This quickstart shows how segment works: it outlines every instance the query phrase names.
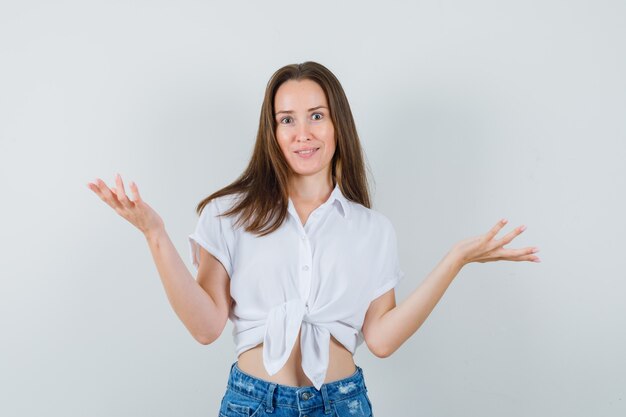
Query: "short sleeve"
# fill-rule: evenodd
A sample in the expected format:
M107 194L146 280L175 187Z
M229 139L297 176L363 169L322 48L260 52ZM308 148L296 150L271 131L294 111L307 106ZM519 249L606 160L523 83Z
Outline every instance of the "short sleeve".
M203 209L200 215L194 232L188 236L189 249L191 262L197 272L199 267L200 255L200 247L202 247L222 263L230 278L232 275L232 265L230 253L224 231L227 221L224 217L217 217L220 213L217 198L213 198Z
M381 260L381 268L377 269L379 271L374 280L374 284L370 298L371 302L393 288L395 288L405 275L400 266L397 244L397 238L394 226L388 219L384 218L385 227L384 228L384 233L379 249L382 255Z

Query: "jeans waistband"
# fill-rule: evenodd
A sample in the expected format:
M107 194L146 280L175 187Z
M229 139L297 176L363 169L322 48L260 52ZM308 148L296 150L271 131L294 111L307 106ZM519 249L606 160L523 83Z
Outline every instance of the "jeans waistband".
M236 360L231 366L230 373L227 384L230 389L267 402L270 409L273 405L288 406L299 408L305 403L307 407L316 407L322 405L327 408L329 404L346 399L367 390L362 368L355 364L356 370L351 376L338 380L322 384L319 390L312 385L308 386L291 386L279 384L258 378L246 373L240 369Z

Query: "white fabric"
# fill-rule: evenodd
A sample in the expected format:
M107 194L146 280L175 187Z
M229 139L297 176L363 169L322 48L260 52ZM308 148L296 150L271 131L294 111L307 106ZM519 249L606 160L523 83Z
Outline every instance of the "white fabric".
M330 334L353 354L358 346L364 341L361 329L365 314L371 301L395 287L404 275L399 264L395 229L387 217L378 212L346 199L336 185L328 200L312 212L303 227L291 199L289 199L288 216L278 230L261 238L234 226L235 217L214 217L231 206L237 197L230 195L211 200L201 213L195 231L188 238L192 264L197 271L199 264L199 245L211 253L223 264L230 277L230 293L234 301L229 317L233 324L236 358L245 351L263 342L263 363L269 375L273 375L283 367L291 353L300 327L301 333L302 368L318 390L323 385L328 367Z

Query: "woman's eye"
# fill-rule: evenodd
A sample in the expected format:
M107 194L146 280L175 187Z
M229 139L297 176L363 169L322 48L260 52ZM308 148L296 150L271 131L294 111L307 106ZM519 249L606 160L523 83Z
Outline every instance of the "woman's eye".
M280 123L291 123L292 119L292 118L287 116L281 119L280 118ZM313 116L314 120L319 120L324 117L322 113L313 113L312 118ZM316 119L316 116L320 116L318 117Z

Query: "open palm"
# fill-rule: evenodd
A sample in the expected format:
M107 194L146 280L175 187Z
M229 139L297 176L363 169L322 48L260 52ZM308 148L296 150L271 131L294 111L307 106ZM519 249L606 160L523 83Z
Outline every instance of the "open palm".
M461 257L463 264L474 262L482 263L502 260L519 261L527 261L540 262L539 258L533 254L540 250L535 247L530 247L518 249L514 249L504 248L503 246L509 243L525 230L525 226L521 226L510 232L501 239L493 239L507 222L507 220L502 219L485 234L469 238L461 241L454 245L454 251Z
M133 200L129 199L126 195L121 177L118 173L116 176L116 188L109 188L104 181L98 178L92 183L86 185L93 191L106 203L111 207L120 215L140 230L145 235L164 227L164 224L160 216L141 198L137 185L133 182L130 183L130 188L133 194Z

